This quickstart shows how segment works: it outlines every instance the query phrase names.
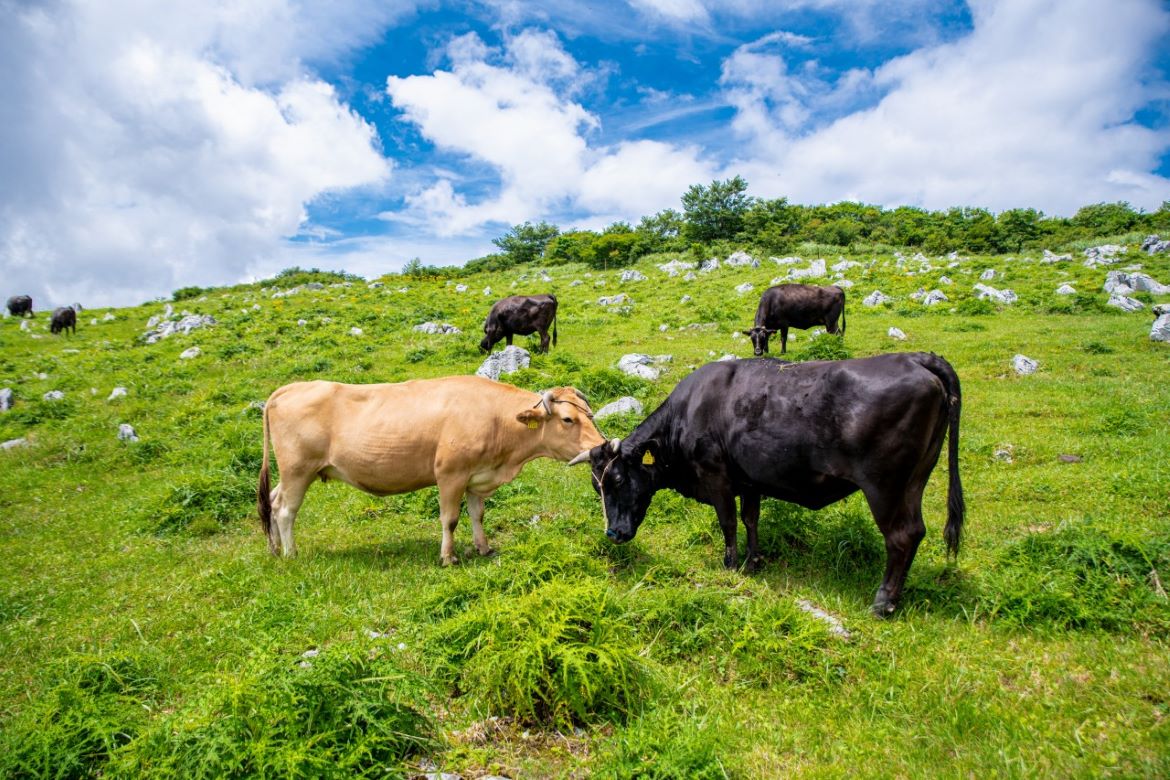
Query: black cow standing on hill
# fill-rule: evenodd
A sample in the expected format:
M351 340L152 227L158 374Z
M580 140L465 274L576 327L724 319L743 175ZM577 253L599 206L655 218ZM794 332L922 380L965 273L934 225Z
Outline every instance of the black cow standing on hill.
M541 339L540 351L547 353L549 348L549 330L550 324L552 329L552 344L556 346L557 340L556 320L558 303L555 295L549 294L531 296L512 296L497 301L492 307L484 325L485 336L480 343L481 351L490 352L493 346L502 339L506 339L507 345L512 345L514 335L529 335L538 331Z
M752 330L742 332L751 338L756 356L768 353L768 338L780 330L782 345L781 354L785 354L789 327L805 329L823 324L829 333L837 333L837 318L841 319L840 334L845 335L845 293L840 287L797 284L785 284L769 288L762 294Z
M33 302L31 297L27 295L17 295L7 299L6 305L9 312L12 316L33 316Z
M958 553L965 510L958 468L958 444L961 400L959 379L947 361L929 353L900 353L853 360L788 363L771 359L716 362L701 367L682 380L665 401L624 440L615 439L578 455L569 465L590 460L595 489L600 493L608 538L620 544L633 538L656 492L668 488L714 507L725 539L724 566L737 566L736 496L747 535L747 567L758 566L758 524L761 497L772 497L817 510L862 490L885 541L888 566L872 607L877 615L891 614L900 598L906 576L925 531L921 498L949 428L949 498L944 537L951 553Z
M74 336L76 332L76 311L70 307L59 307L53 311L50 326L51 333L55 335L71 329Z

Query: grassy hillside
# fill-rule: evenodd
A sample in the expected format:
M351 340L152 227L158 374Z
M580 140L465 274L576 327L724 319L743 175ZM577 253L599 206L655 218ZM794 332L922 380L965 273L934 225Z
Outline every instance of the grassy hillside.
M1129 315L1104 305L1104 270L1029 256L929 260L852 256L845 343L797 330L788 345L792 359L927 349L948 358L963 381L961 469L969 506L963 555L949 566L944 555L945 468L937 468L926 496L927 532L898 615L880 622L867 614L885 560L882 540L860 495L816 513L766 500L760 529L767 565L753 576L723 570L720 532L710 508L660 492L635 542L609 545L587 470L539 460L489 501L485 522L497 557L475 556L466 517L456 534L461 567L440 568L436 491L379 499L335 483L312 486L297 521L298 559L270 557L252 508L262 442L259 402L282 383L313 378L376 383L475 371L482 318L494 298L517 292L554 292L560 300L559 345L509 380L530 390L571 383L588 394L595 408L629 394L653 408L691 368L726 354L750 356L750 344L734 332L750 326L759 294L785 267L721 268L689 282L656 269L668 256L646 258L636 266L649 279L621 284L617 273L558 266L547 283L530 268L447 281L388 276L373 290L363 282L272 297L301 280L210 291L173 307L215 317L217 325L146 345L141 334L164 304L83 312L76 338L50 337L42 313L27 333L14 318L0 322L0 386L15 390L15 407L0 414L0 440L27 439L0 457L0 776L408 776L439 769L466 777L1085 776L1170 775L1170 460L1170 345L1149 342L1150 309ZM674 356L661 380L649 383L614 371L618 357L631 351ZM1020 295L1010 307L977 301L971 287L988 267L1003 275L986 283ZM1143 257L1131 247L1128 259L1162 282L1170 282L1170 256ZM837 616L851 635L844 640L797 605L803 600ZM908 298L919 287L943 289L950 302L927 308ZM463 335L423 335L410 328L428 320L454 323ZM1040 361L1038 373L1018 377L1010 363L1018 352ZM608 436L625 434L639 421L625 416L599 423ZM897 300L870 310L859 302L876 288ZM630 306L600 307L596 299L623 291ZM118 441L120 423L133 424L140 441ZM886 336L892 325L909 335L903 343ZM1079 295L1054 295L1067 281Z

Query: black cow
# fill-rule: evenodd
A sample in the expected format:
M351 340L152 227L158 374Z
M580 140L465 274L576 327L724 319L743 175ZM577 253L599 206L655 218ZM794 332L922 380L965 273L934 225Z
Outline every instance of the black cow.
M556 320L558 303L555 295L549 294L531 296L511 296L497 301L493 306L484 324L485 335L480 344L482 352L490 352L493 346L502 339L506 339L507 345L512 345L514 335L528 335L539 331L541 339L540 351L547 353L549 348L549 328L551 323L552 331L552 344L556 346L557 340Z
M72 329L72 333L76 334L76 311L70 307L59 307L53 311L50 326L50 330L52 334L57 334Z
M9 312L12 316L33 316L33 306L32 297L25 295L17 295L7 299L6 305Z
M624 440L615 439L577 456L571 464L591 460L594 488L600 493L609 539L621 544L633 538L656 491L668 488L714 507L725 539L724 565L733 569L737 564L735 497L740 496L742 520L747 532L747 569L754 570L759 563L757 528L762 495L818 510L861 489L885 539L888 566L872 607L876 615L890 614L899 600L908 570L925 531L920 503L949 426L949 501L944 537L951 553L958 554L965 509L958 468L960 382L950 364L930 353L899 353L852 360L791 363L770 359L707 363L683 379L662 404Z
M845 293L840 287L797 284L785 284L768 288L762 295L756 314L753 329L742 332L751 338L756 356L768 353L768 338L780 330L782 345L781 354L785 354L789 327L805 329L823 324L830 334L837 333L837 318L841 318L840 334L845 335Z

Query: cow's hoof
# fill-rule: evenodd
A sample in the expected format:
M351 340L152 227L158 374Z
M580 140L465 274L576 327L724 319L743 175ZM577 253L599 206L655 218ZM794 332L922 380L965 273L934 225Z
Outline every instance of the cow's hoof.
M441 556L441 563L443 567L447 567L457 565L460 563L458 556L454 555L448 556Z
M897 607L895 603L883 598L875 601L871 608L871 612L875 617L884 618L891 616Z
M748 574L753 574L758 572L763 567L764 563L763 557L757 555L748 558L745 562L743 569L744 572Z
M498 553L495 549L489 546L485 549L478 551L480 556L485 557L493 557Z

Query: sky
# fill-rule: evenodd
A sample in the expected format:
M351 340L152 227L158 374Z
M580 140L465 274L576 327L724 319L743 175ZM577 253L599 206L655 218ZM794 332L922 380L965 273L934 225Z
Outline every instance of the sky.
M495 250L491 241L525 220L594 229L675 208L689 185L742 175L752 195L806 204L858 201L884 206L1030 208L1067 217L1086 204L1121 201L1152 211L1170 197L1170 5L1160 0L664 0L212 0L189 4L147 0L0 0L0 294L31 294L38 309L78 302L88 307L136 305L186 286L214 286L264 278L290 266L345 270L371 279L417 258L436 265L459 264Z

